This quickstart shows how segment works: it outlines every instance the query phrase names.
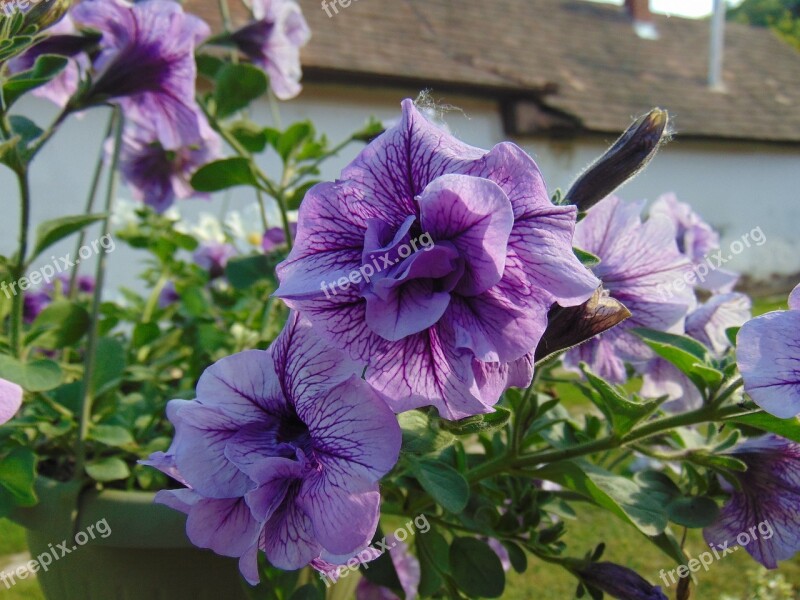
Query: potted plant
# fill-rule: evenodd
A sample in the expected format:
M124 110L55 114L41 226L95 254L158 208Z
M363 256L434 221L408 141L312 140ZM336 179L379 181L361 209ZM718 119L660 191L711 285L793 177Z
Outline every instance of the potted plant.
M461 143L406 99L399 121L386 131L375 121L334 147L307 121L269 128L248 118L248 106L267 93L273 105L299 92L299 50L310 33L293 0L248 3L249 21L237 27L222 1L224 31L216 32L172 1L83 0L54 25L61 8L2 20L0 159L19 183L20 233L17 252L2 260L0 401L0 516L10 515L27 528L32 564L48 598L252 598L501 597L509 568L523 573L530 557L567 571L592 598L665 598L661 588L675 586L685 598L694 568L675 529L703 528L713 557L738 543L769 568L797 552L797 527L781 507L796 505L800 456L796 376L782 366L796 359L797 291L785 311L750 320L750 299L731 291L736 276L706 266L719 237L691 208L670 196L658 200L645 218L639 206L608 195L650 161L668 132L667 112L655 109L640 119L564 193L549 194L536 163L509 141L486 151ZM89 188L86 211L30 227L30 171L41 150L72 114L89 110L109 111L108 134ZM564 541L565 521L580 501L605 509L676 564L653 583L624 566L601 561L604 545L571 550ZM175 200L239 186L253 189L253 215L230 213L187 224L173 208ZM138 286L104 295L108 255L121 243L144 252ZM52 99L62 110L47 128L11 111L29 91ZM369 143L335 182L317 182L320 163L356 141ZM46 262L51 247L77 235L75 257ZM116 204L116 179L123 178L141 204L132 208ZM592 409L572 411L562 400L578 393ZM279 159L276 177L260 167L264 154ZM654 460L669 461L680 476L657 469ZM79 271L91 258L97 262L93 277Z

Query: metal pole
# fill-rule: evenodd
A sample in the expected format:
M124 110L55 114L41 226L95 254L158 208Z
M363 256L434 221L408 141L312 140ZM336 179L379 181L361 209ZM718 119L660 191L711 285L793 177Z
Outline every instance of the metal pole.
M722 73L723 69L726 4L725 0L714 0L714 7L711 22L711 30L709 60L709 77L708 82L710 87L715 90L724 90L724 85Z

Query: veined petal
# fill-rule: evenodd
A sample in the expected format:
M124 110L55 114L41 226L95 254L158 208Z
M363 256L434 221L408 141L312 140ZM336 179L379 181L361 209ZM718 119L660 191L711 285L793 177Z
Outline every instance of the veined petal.
M790 418L800 413L800 311L792 310L765 314L744 324L737 335L737 362L744 381L744 389L759 406L768 412L780 418Z

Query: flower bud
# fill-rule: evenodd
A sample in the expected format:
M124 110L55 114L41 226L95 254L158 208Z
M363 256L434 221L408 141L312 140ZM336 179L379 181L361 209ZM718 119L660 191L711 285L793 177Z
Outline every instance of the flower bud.
M553 306L548 313L548 326L536 349L534 359L536 363L556 353L574 347L617 325L631 316L630 311L621 303L608 295L607 291L600 287L588 301L578 306L570 307Z
M593 164L584 171L573 184L565 196L565 203L576 205L580 211L586 211L598 202L609 195L621 185L634 176L648 164L660 146L669 137L668 126L669 120L667 111L657 108L635 121L611 147Z
M652 585L635 572L625 567L609 562L587 563L576 569L575 573L585 585L605 593L620 600L669 600L660 587Z
M25 15L24 28L31 26L36 26L37 30L41 31L52 26L62 19L70 7L72 0L43 0L37 4Z

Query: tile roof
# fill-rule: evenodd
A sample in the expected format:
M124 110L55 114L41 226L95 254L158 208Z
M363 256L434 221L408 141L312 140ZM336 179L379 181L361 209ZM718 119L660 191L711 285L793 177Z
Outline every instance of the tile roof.
M520 100L589 132L620 132L634 117L657 105L670 110L681 136L800 143L800 54L767 30L727 22L725 35L724 74L725 92L713 91L707 86L709 21L655 16L660 40L639 39L622 7L579 0L352 0L347 9L338 5L338 14L328 17L319 0L299 0L314 35L302 58L309 80L413 84L439 91L450 89L495 97L513 105ZM188 0L188 8L215 22L215 0Z

